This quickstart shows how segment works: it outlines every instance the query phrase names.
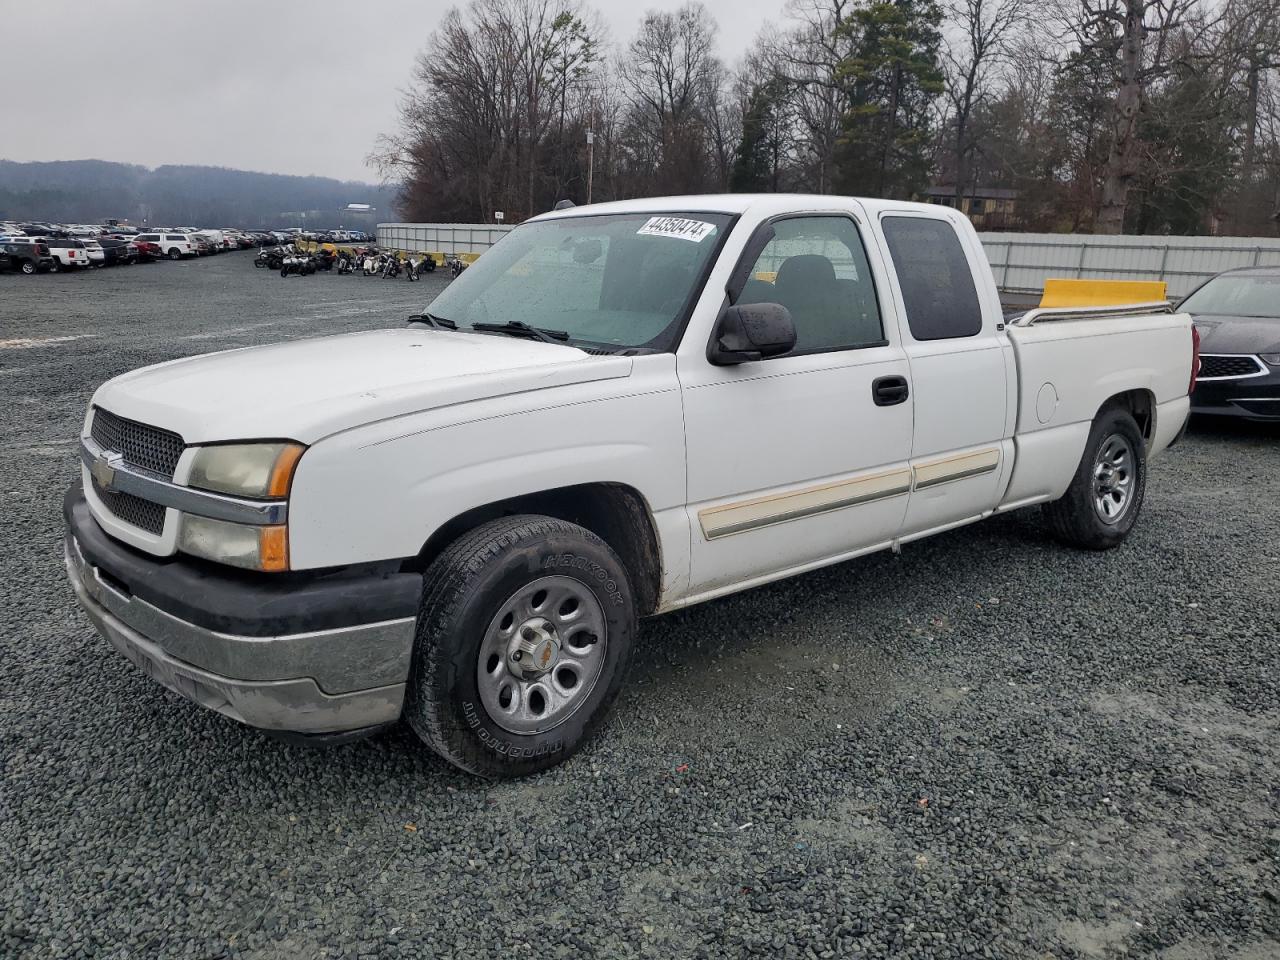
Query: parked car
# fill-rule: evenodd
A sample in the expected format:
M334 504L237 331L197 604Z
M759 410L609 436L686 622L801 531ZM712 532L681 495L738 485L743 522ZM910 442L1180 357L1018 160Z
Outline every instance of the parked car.
M137 240L155 244L163 251L163 255L171 260L177 260L183 258L196 256L198 251L195 244L189 235L178 232L167 231L165 232L151 232L138 235Z
M131 264L136 261L137 251L131 242L105 237L97 241L104 253L104 265L110 266Z
M91 265L83 241L76 239L51 239L46 243L55 261L53 269L86 269Z
M3 244L3 255L0 255L0 269L9 270L29 275L54 269L56 262L47 245L41 242L31 243L18 243L10 241Z
M630 201L552 212L517 226L406 327L231 351L127 373L95 391L81 437L82 477L65 498L67 565L78 600L105 637L152 678L196 702L252 725L316 735L358 735L404 718L428 746L463 769L492 778L528 774L565 760L600 723L623 682L639 620L1032 504L1045 504L1050 531L1067 544L1098 551L1122 544L1140 517L1149 461L1177 439L1187 420L1196 346L1189 316L1133 307L1033 311L1007 322L979 239L966 217L942 206L828 196L718 196Z
M1280 421L1280 267L1253 267L1227 271L1207 281L1183 301L1180 308L1192 316L1201 337L1200 369L1191 401L1193 413L1237 417L1261 421Z
M89 258L90 266L96 266L98 267L106 265L106 253L100 241L95 239L84 238L81 241Z
M223 252L226 248L224 233L218 230L201 230L192 234L198 243L203 240L208 248L207 252L212 253Z
M133 239L133 243L138 250L138 262L151 262L164 256L163 252L159 244L155 242L137 239Z

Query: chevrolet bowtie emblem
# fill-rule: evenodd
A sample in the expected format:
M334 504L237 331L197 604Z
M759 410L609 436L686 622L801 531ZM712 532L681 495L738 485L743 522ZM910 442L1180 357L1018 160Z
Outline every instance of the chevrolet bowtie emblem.
M109 452L105 452L95 460L90 467L91 475L99 487L105 491L113 492L116 470L122 460L121 455Z

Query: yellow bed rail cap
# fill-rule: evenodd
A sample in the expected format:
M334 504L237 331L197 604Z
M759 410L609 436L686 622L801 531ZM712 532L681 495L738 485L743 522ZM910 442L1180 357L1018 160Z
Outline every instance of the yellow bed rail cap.
M1163 281L1142 281L1075 279L1046 279L1039 307L1045 308L1118 306L1128 304L1161 302L1167 300L1167 283Z

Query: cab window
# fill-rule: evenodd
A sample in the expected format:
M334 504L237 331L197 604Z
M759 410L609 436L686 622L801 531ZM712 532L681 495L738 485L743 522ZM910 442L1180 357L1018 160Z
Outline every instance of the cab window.
M797 335L796 347L786 356L884 345L885 341L882 322L865 250L856 224L848 216L831 215L787 218L773 222L774 237L767 243L751 267L737 303L774 302L786 307L793 318Z
M915 340L924 341L975 336L981 330L982 316L971 267L954 228L944 220L920 217L889 216L882 219L882 226L901 289L910 331Z

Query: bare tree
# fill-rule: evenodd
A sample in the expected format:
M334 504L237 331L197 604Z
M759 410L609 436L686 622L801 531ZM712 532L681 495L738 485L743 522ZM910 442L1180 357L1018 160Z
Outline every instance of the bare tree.
M599 59L595 21L576 0L476 0L465 13L450 9L416 61L412 87L402 103L400 133L382 138L373 159L387 176L398 176L405 185L405 205L454 216L466 210L468 218L487 218L499 208L518 218L548 207L568 181L581 178L572 170L589 106L588 93Z
M1097 233L1118 234L1123 231L1129 191L1140 170L1142 152L1138 136L1138 127L1150 84L1170 69L1169 42L1172 33L1201 0L1081 0L1066 7L1065 26L1084 56L1106 64L1112 75L1114 93L1108 126L1108 150L1102 177L1100 208L1094 225Z
M673 192L696 192L706 187L708 179L707 121L713 107L708 98L723 80L723 70L714 52L717 27L701 3L688 3L673 12L648 11L618 68L631 99L632 130L639 143L637 175L650 170L653 181Z
M949 0L946 8L950 36L942 50L942 63L951 115L954 186L957 205L969 188L971 161L980 144L973 132L974 113L983 106L994 92L994 74L1007 65L1011 48L1029 13L1029 0Z
M820 193L831 192L835 179L836 160L842 129L846 96L840 68L853 53L855 38L850 32L838 29L846 21L857 4L854 0L788 0L787 16L796 26L780 34L765 37L760 41L761 56L769 60L785 84L787 106L794 120L798 186Z

